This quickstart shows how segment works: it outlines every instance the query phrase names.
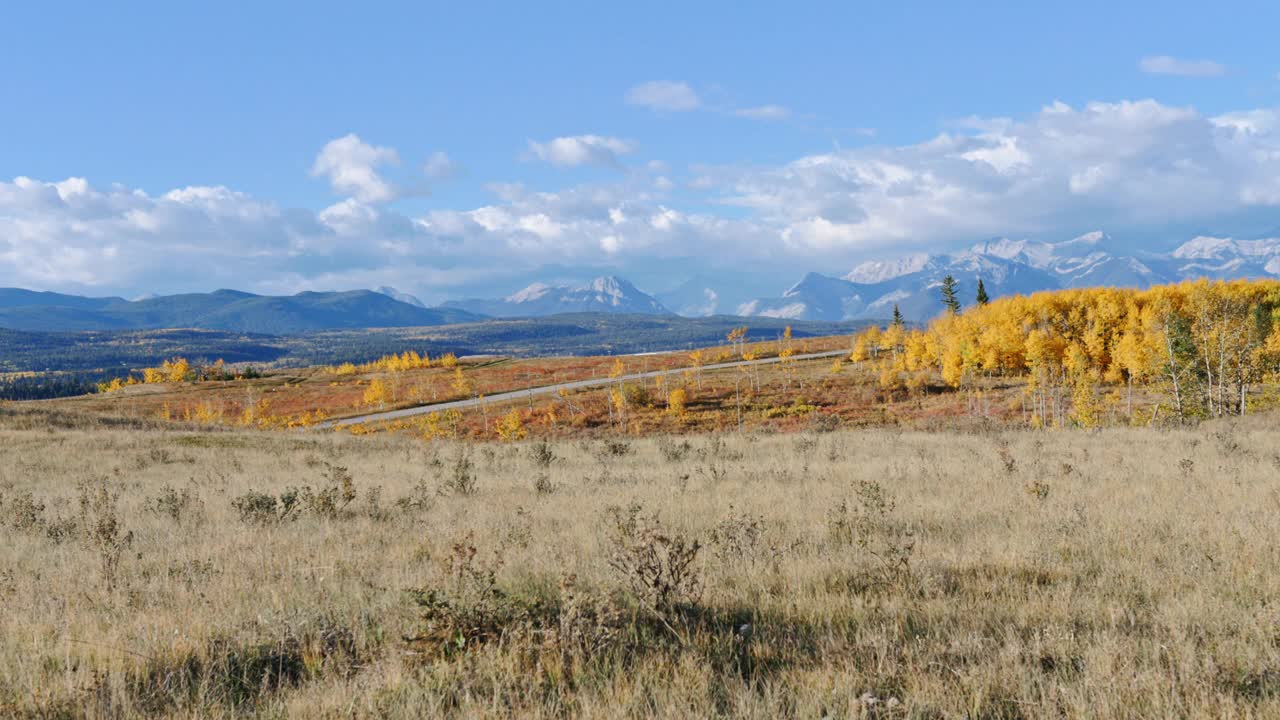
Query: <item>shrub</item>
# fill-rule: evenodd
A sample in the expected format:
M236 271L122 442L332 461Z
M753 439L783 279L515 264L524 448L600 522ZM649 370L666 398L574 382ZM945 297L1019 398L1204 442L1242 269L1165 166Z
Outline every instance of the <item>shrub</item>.
M602 459L612 457L623 457L632 453L633 449L629 442L621 439L606 439L601 442L600 447L600 456Z
M514 601L498 588L496 575L502 564L502 556L495 554L489 562L480 561L472 533L454 542L442 565L448 581L446 586L409 591L420 611L423 623L418 633L406 639L418 653L432 657L439 655L449 657L498 640L510 629L528 620L531 608Z
M238 513L242 522L250 524L277 524L289 519L294 519L300 506L300 492L294 488L288 488L279 496L251 490L232 499L231 504Z
M470 457L469 453L465 448L460 446L450 474L446 477L441 490L441 494L449 494L465 496L474 495L478 490L473 462Z
M1016 460L1008 448L1007 444L1002 443L997 450L998 458L1005 473L1012 475L1016 470Z
M158 495L148 500L145 505L146 510L159 517L166 517L176 523L181 524L185 517L189 519L192 514L203 510L203 503L195 493L189 488L185 488L180 492L171 486L166 484L161 489Z
M407 512L419 512L429 510L435 505L438 490L430 485L424 478L418 482L411 490L409 495L397 499L395 505L401 510Z
M855 503L852 508L846 500L827 512L828 541L834 546L855 546L870 558L874 566L870 573L872 581L890 585L910 579L910 562L915 542L913 533L899 526L892 517L895 505L882 486L872 481L860 481L855 487Z
M548 469L558 458L554 451L553 446L547 440L543 439L530 446L530 451L531 459L536 467L544 470Z
M46 524L44 503L37 500L30 491L23 491L10 498L0 497L0 510L3 510L5 522L16 530L29 531L43 529Z
M606 535L610 547L609 564L620 576L636 599L647 608L662 613L673 609L676 605L695 601L701 592L701 577L695 562L702 544L684 535L663 527L656 514L645 515L641 504L633 503L625 509L615 506L606 509Z
M672 463L678 463L682 461L693 451L693 445L687 440L682 440L676 442L668 438L663 438L658 441L657 447L660 453L667 462Z
M628 407L648 407L652 405L652 399L648 390L643 385L629 384L625 384L622 389L623 397Z
M125 549L131 546L133 539L133 531L124 531L119 517L118 504L120 491L105 479L81 482L78 487L80 514L80 526L85 544L99 556L102 579L107 592L113 591L117 587L120 563Z
M1038 501L1043 502L1049 497L1051 488L1049 484L1041 480L1034 480L1026 485L1026 490L1029 495Z
M301 490L302 502L306 511L316 516L328 519L338 518L350 503L356 499L357 494L351 473L345 466L328 465L324 474L327 482L320 490L314 490L309 486L304 486Z

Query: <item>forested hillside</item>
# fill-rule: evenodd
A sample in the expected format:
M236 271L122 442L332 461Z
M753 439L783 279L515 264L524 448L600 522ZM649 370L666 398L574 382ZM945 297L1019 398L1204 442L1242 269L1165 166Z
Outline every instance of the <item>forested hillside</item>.
M864 331L855 340L854 360L872 360L879 368L882 387L921 386L937 372L948 385L959 388L989 375L1025 375L1033 423L1096 425L1102 402L1123 402L1132 419L1134 386L1160 397L1151 414L1167 411L1181 418L1246 414L1262 383L1274 384L1280 371L1280 334L1275 332L1280 306L1280 282L1270 280L1217 282L1203 280L1136 290L1101 288L1057 291L1002 298L958 312L945 312L923 329L910 330L899 323ZM1105 390L1122 390L1122 397L1104 395Z

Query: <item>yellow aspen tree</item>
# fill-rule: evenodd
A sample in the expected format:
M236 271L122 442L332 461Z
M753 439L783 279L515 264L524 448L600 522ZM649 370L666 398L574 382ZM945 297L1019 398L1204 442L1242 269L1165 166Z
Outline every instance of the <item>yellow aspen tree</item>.
M704 351L700 350L689 353L689 359L694 368L696 374L698 386L701 390L702 367L705 361L705 356Z
M376 378L370 382L363 394L363 403L367 406L374 406L383 407L391 398L390 388L386 382L381 378Z
M163 362L162 368L165 373L167 381L173 383L179 383L187 380L191 372L190 365L186 358L176 357L171 360Z
M495 426L495 431L499 439L504 442L508 442L520 440L525 438L527 433L520 410L517 408L513 408L498 421Z
M667 412L672 415L682 418L687 415L687 406L688 396L687 391L683 388L678 388L671 390L667 397Z

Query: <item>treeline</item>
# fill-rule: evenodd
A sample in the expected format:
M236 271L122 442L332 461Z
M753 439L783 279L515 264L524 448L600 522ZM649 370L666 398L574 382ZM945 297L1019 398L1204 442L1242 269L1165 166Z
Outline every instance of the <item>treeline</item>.
M938 375L948 385L959 389L991 375L1025 377L1032 423L1095 426L1101 421L1102 403L1117 399L1100 397L1106 387L1122 390L1121 402L1130 419L1135 421L1134 387L1156 395L1155 404L1148 403L1149 421L1163 410L1180 419L1246 414L1260 387L1280 381L1280 282L1270 280L1214 282L1203 280L1140 290L1101 288L1057 291L1006 297L960 311L947 311L922 329L911 330L898 323L868 330L855 337L853 359L873 361L880 370L880 384L887 388L920 388Z
M209 364L194 364L182 356L163 361L160 366L144 368L139 378L133 374L106 379L96 384L95 388L98 393L114 392L123 388L140 384L179 383L190 382L221 381L258 378L262 376L254 366L231 368L221 359Z
M37 400L76 396L94 392L100 379L100 375L56 374L34 374L0 379L0 400Z
M230 363L269 364L284 358L289 352L281 339L251 336L217 331L185 330L99 332L36 332L14 331L0 328L0 372L53 372L62 371L85 372L111 369L116 372L143 367L153 363L159 358L179 356L191 358L193 362L221 358Z

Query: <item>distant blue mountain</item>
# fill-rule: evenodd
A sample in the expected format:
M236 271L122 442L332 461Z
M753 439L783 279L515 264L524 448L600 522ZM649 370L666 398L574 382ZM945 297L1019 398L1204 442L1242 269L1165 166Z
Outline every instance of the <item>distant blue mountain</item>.
M341 329L429 326L481 320L481 316L463 310L446 308L426 308L398 300L381 292L362 290L343 292L305 292L290 296L263 296L232 290L153 297L132 301L116 298L91 298L8 288L0 290L0 328L35 331L138 330L170 328L193 328L282 335Z

